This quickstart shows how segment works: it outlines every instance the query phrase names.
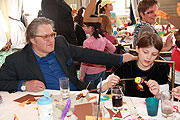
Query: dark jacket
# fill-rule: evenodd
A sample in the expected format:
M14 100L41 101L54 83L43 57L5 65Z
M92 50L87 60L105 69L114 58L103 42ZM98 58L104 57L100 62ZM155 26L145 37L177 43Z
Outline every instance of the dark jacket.
M72 10L70 6L63 0L42 0L41 6L42 12L42 16L46 17L54 21L55 23L55 28L58 35L62 35L66 38L69 43L76 45L78 45L77 38L76 40L76 35L74 31L74 25L72 15Z
M62 68L62 69L66 75L71 80L72 84L78 88L79 90L84 89L85 89L86 85L80 81L78 80L75 66L73 62L74 61L79 61L96 64L100 64L105 65L105 64L110 65L118 65L120 61L120 56L93 50L88 49L84 49L80 47L73 45L69 44L63 36L58 36L55 41L55 54L58 62ZM17 91L18 85L20 80L38 80L42 81L46 85L44 78L37 61L34 55L32 50L31 45L27 44L23 49L15 53L14 53L7 57L5 62L2 66L0 70L0 90L6 91L13 92ZM89 88L93 87L94 89L94 86L90 86Z

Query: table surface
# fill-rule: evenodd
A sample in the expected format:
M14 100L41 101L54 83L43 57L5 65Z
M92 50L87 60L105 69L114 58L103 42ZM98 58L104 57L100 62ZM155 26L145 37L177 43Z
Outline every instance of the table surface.
M0 111L1 115L0 116L0 120L13 120L14 118L14 114L16 114L19 119L20 120L37 120L38 118L37 108L37 104L32 104L26 105L23 107L19 106L17 102L13 101L14 100L25 95L30 94L37 95L41 95L44 93L42 92L35 93L29 92L18 92L14 93L2 92L1 90L0 95L2 96L3 102L4 103L0 104ZM158 115L154 117L151 117L147 115L147 112L145 103L145 99L143 98L131 97L123 96L123 109L121 112L123 118L125 119L129 119L131 118L130 113L130 109L135 108L136 108L137 112L142 118L147 119L160 120L164 119L161 114L160 104L159 104ZM112 108L111 100L107 100L109 101L104 101L104 105L108 108ZM45 90L56 96L60 94L60 92L56 90ZM177 119L180 118L180 114L174 112L173 117L173 119ZM178 103L174 101L174 105L178 105ZM90 96L93 96L98 94L90 94ZM78 93L74 91L70 93ZM160 101L158 102L160 103ZM126 117L127 116L129 117Z

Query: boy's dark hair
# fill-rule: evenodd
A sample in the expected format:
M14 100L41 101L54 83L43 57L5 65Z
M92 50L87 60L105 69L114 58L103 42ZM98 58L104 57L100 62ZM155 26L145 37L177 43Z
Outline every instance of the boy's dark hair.
M94 31L92 35L97 39L97 38L101 38L99 36L99 34L104 37L106 36L104 35L102 30L101 29L101 23L97 22L84 22L85 25L87 25L87 27L92 26L94 29ZM98 16L94 14L94 15L89 16L91 17L98 17Z
M147 9L151 7L155 4L159 5L158 1L156 0L143 0L139 2L138 7L138 12L141 20L142 18L140 14L142 11L143 15L144 13Z
M163 43L161 37L155 33L145 32L144 32L140 38L139 41L136 46L138 46L138 48L142 48L146 47L153 46L159 51L161 51L162 47L163 47Z

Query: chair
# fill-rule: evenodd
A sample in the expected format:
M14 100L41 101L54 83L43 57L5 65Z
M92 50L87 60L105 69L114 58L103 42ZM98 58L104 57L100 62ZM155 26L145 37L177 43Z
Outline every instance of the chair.
M171 61L159 60L155 60L155 62L159 62L169 64L171 66L170 71L170 73L168 77L170 82L171 82L171 88L174 88L175 76L175 61Z
M163 51L165 52L160 52L160 57L159 55L160 59L164 60L163 57L171 57L172 51ZM136 49L129 49L129 53L134 55L137 56L137 54Z
M168 52L160 52L160 55L158 59L154 61L156 62L160 62L168 64L170 64L171 68L170 71L170 75L168 76L169 78L170 83L171 81L171 87L174 88L175 74L175 61L167 61L162 57L171 57L171 51L166 51ZM134 55L137 56L137 54L136 49L129 49L129 53Z
M136 49L129 49L129 53L135 56L137 56L138 55L136 51Z

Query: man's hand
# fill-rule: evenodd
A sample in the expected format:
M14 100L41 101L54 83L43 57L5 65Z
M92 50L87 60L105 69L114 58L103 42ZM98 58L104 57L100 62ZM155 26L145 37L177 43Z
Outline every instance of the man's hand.
M45 87L44 83L38 80L29 80L31 81L27 81L25 82L26 90L29 92L39 92L45 90L46 87Z
M131 55L133 54L126 53L124 54L123 55L123 63L133 60L137 60L139 58L136 56Z

